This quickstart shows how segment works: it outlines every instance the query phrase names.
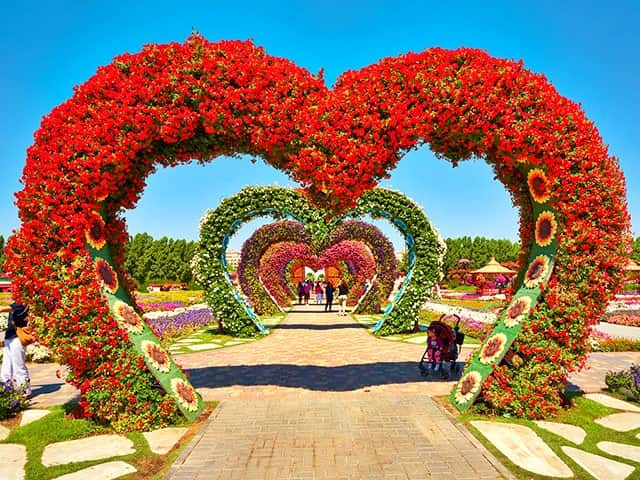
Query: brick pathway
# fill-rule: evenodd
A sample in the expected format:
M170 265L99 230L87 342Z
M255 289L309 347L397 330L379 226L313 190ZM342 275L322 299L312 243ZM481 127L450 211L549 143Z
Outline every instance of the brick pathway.
M193 383L206 398L223 400L198 436L176 462L165 478L173 480L192 479L421 479L433 477L463 480L509 478L509 474L457 421L434 402L429 395L444 395L450 391L454 382L426 382L419 376L417 363L423 351L423 346L376 340L350 318L320 312L317 307L309 306L290 314L283 325L262 341L227 349L179 356L177 361L190 371Z

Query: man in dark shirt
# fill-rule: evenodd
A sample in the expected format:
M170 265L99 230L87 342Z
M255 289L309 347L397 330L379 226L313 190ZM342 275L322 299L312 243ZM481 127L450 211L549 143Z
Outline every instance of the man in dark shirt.
M16 386L20 387L24 386L24 392L25 396L31 396L31 391L29 374L25 360L25 350L17 335L16 327L26 327L28 323L28 315L29 307L18 303L14 303L8 307L4 307L0 308L0 313L9 313L7 329L5 333L2 362L2 366L0 372L0 381L6 383L10 381L14 381Z

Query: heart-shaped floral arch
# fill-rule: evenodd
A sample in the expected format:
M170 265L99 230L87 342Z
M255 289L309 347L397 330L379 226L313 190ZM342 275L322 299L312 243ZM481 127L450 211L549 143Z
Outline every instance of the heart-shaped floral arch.
M430 293L432 286L441 279L443 259L446 246L419 206L399 192L378 188L363 194L352 209L328 222L329 211L312 207L304 195L292 189L277 187L246 187L238 193L222 200L218 208L206 212L200 222L200 239L193 263L195 277L205 290L205 297L215 315L222 320L224 330L235 335L249 336L266 330L253 310L233 286L226 264L226 250L231 236L245 223L258 217L289 218L297 222L279 222L259 231L255 240L244 244L244 256L251 258L251 263L243 267L240 277L258 279L258 261L270 244L285 241L298 241L310 244L312 251L318 252L342 241L357 240L364 242L370 249L376 261L381 281L375 282L365 297L388 296L390 283L395 279L396 261L392 246L382 241L383 236L377 228L369 224L347 219L367 215L389 221L403 234L409 255L409 270L402 285L380 320L374 327L374 331L383 334L399 333L410 329L419 310ZM248 295L256 301L260 310L270 311L269 304L273 302L258 282Z
M330 91L321 79L283 59L272 57L249 42L227 41L213 43L195 35L183 44L149 45L137 54L123 54L76 89L73 96L44 118L29 149L22 179L25 188L16 195L22 227L8 243L6 268L14 275L16 299L30 303L40 336L70 368L69 381L80 388L86 413L123 429L172 420L176 403L154 387L153 365L129 344L126 331L104 299L115 279L89 255L85 239L105 241L122 296L134 287L123 267L127 234L121 211L135 206L153 169L241 153L256 155L298 180L316 202L338 208L352 206L358 198L384 178L406 151L424 144L454 164L474 156L487 160L519 209L523 261L528 259L537 239L558 244L554 265L543 258L525 263L531 274L547 273L538 284L539 302L508 309L513 320L521 319L522 330L512 348L524 360L520 366L489 364L491 373L482 384L485 399L500 411L537 417L557 410L567 372L581 366L589 350L589 328L601 315L612 291L619 285L630 242L624 178L616 159L610 156L597 131L578 105L559 95L544 77L527 71L521 63L493 58L481 50L436 48L386 59L369 67L343 74ZM476 371L456 394L468 406L486 372ZM183 395L182 412L193 405L193 395L183 380L175 385ZM534 213L537 205L547 207L539 216Z
M336 268L352 287L348 292L351 302L357 302L366 293L364 284L376 276L376 263L368 247L362 242L350 240L346 240L338 243L323 252L321 257L316 256L305 243L285 242L270 245L259 262L258 273L261 285L280 308L288 307L292 304L292 300L298 297L297 284L292 276L294 268L309 267L315 271L331 267ZM379 300L378 308L366 313L379 313Z
M309 259L308 267L319 262L311 257L322 254L318 249L323 249L326 253L333 246L343 242L356 241L361 242L368 247L375 260L374 274L363 276L362 281L373 279L371 287L356 309L354 313L378 313L382 301L387 299L392 289L397 276L397 263L393 245L375 225L355 220L347 220L336 224L325 239L316 239L312 242L317 250L301 258ZM239 284L243 292L251 299L255 311L259 314L274 314L281 307L261 280L260 264L268 248L275 243L289 241L308 242L308 234L301 225L294 222L287 222L283 225L278 222L260 227L244 242L237 271ZM331 249L330 254L323 253L317 268L325 268L324 262L335 260L334 255L337 251ZM350 291L350 295L357 292ZM284 287L279 285L280 290Z

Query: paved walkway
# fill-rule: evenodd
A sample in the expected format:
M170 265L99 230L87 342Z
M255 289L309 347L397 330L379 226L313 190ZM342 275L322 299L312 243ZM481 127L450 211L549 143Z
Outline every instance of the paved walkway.
M285 322L268 337L256 343L178 357L178 362L190 371L192 381L205 398L223 400L199 435L172 467L166 479L421 479L430 477L464 479L491 479L509 477L502 466L456 420L433 401L429 395L445 395L451 390L453 382L427 382L419 375L417 363L423 351L423 346L377 340L350 318L322 312L314 305L290 313Z

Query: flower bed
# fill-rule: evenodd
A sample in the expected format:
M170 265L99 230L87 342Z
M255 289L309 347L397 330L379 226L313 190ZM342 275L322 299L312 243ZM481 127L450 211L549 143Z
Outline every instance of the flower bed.
M169 335L174 336L184 330L192 328L205 326L210 324L215 320L207 305L194 305L194 306L169 312L155 312L143 315L149 326L158 337L163 338Z
M640 310L625 310L623 311L618 311L608 312L600 319L604 321L608 323L628 326L640 327Z

